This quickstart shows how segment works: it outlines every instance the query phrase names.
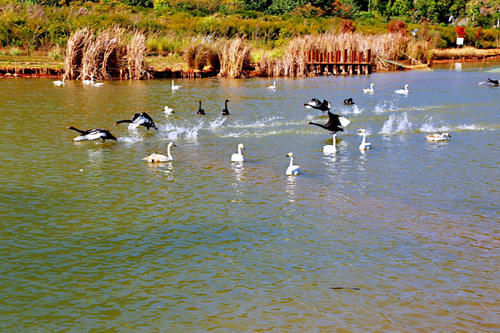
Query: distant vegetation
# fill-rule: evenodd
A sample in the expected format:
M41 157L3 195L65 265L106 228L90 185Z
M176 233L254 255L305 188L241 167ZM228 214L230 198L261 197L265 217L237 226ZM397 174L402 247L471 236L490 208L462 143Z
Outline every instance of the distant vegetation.
M201 68L206 65L220 68L221 64L215 55L220 49L213 47L204 48L196 45L211 45L217 41L244 38L253 51L249 55L251 62L259 62L265 58L268 65L271 59L283 59L286 48L306 35L329 36L340 33L356 33L357 39L372 35L401 34L406 44L403 51L425 62L432 54L429 49L454 47L456 37L456 25L465 26L466 45L482 48L498 47L500 10L498 0L314 0L124 0L81 1L57 0L36 0L26 1L0 0L0 55L28 55L39 51L55 59L62 59L69 37L75 32L84 28L101 31L118 26L131 32L144 31L146 54L176 57L184 60L193 68ZM410 33L418 28L415 37ZM395 58L403 56L399 53Z

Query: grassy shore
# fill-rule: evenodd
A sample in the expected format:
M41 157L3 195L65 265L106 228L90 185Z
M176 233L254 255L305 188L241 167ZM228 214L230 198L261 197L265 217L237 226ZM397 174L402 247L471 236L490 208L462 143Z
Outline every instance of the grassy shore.
M60 69L64 68L64 59L61 58L55 59L47 54L38 53L30 56L22 55L10 55L0 51L0 68L43 68ZM479 49L471 47L466 47L462 48L432 49L432 62L441 62L452 61L458 59L472 60L477 59L485 59L489 58L500 57L500 48L496 49ZM187 71L189 67L185 59L176 54L171 55L151 55L146 57L146 66L155 70L163 70L166 68L176 71L182 70ZM252 60L259 59L261 53L265 53L267 50L254 50L251 56Z

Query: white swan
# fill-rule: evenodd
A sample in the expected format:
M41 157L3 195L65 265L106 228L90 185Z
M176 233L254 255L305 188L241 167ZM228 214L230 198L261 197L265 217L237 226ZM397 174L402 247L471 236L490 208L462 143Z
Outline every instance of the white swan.
M371 83L369 88L363 88L363 92L366 94L367 93L373 94L374 92L374 88L373 90L374 84L375 83Z
M174 84L174 80L172 80L172 85L171 87L172 91L180 89L181 86L180 85L176 85Z
M96 84L95 79L94 77L91 77L91 86L96 87L101 87L105 84L101 82L97 82Z
M363 135L362 141L359 147L360 150L368 150L372 148L372 144L368 142L366 142L366 130L364 129L360 129L358 133L362 134L362 137Z
M333 136L333 144L331 145L324 145L323 148L323 152L326 154L336 154L337 151L336 146L336 133L334 133Z
M272 82L274 83L266 88L274 91L276 90L276 82L274 81Z
M429 141L436 142L443 141L447 141L451 136L449 133L445 132L444 133L440 133L442 134L437 133L426 135L426 140Z
M409 91L408 88L408 84L405 84L405 85L404 89L399 89L395 90L395 93L404 95L408 95Z
M166 162L173 161L173 158L171 154L171 150L172 146L177 146L173 143L171 141L168 145L167 150L167 156L160 154L154 153L142 159L152 163L157 162Z
M298 165L294 165L293 162L293 154L294 153L290 152L285 156L290 157L290 163L287 169L286 170L286 175L290 176L291 175L298 175L300 172L300 168Z
M245 148L243 144L241 142L238 146L238 151L237 153L233 153L231 157L231 161L234 162L244 162L245 160L245 158L242 152L242 150L245 150Z
M65 84L65 76L63 76L62 80L59 80L53 81L53 84L56 86L64 86Z
M173 113L175 113L172 108L170 108L167 106L165 106L164 109L164 113L168 116L172 114Z
M91 76L90 75L90 80L85 79L83 80L82 81L83 84L86 85L91 85L93 81L93 77Z

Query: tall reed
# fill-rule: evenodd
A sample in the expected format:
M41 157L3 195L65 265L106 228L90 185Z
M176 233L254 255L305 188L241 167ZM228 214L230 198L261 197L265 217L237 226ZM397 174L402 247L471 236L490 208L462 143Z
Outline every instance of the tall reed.
M244 69L248 68L250 61L250 52L251 48L243 38L238 37L233 39L222 41L218 50L220 65L220 69L219 76L223 77L236 78L242 77Z
M371 48L374 60L378 56L385 59L395 60L400 58L405 50L409 39L401 33L388 33L380 35L366 35L359 33L327 33L318 35L308 35L301 37L292 38L288 44L284 55L282 59L270 59L266 57L262 57L259 66L260 70L263 75L274 76L306 76L312 74L308 72L306 64L306 55L309 51L330 52L347 49L348 50L365 51Z
M97 80L104 80L113 78L126 79L139 79L150 78L145 68L144 58L146 53L145 42L146 38L142 32L135 32L131 38L128 45L125 44L125 39L126 30L117 26L113 27L97 33L90 29L86 28L76 31L70 38L67 45L65 64L65 74L68 79L86 79L93 78Z

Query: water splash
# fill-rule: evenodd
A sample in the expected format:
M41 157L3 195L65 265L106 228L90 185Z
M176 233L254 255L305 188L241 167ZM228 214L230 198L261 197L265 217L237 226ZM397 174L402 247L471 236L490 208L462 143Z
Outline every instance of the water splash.
M400 115L391 115L388 120L384 123L382 128L379 133L385 135L391 135L397 133L402 133L411 131L412 127L412 123L408 119L407 113L406 112Z
M376 113L393 112L397 110L397 108L393 101L385 101L381 104L377 104L375 107L374 112Z
M209 121L209 125L210 129L214 130L222 126L227 119L227 117L220 117L215 120L210 122Z
M450 127L445 125L438 126L432 123L432 117L428 117L428 118L420 128L421 133L422 132L426 132L430 133L435 132L446 132L450 131Z
M484 130L487 128L477 125L473 124L467 125L468 124L464 124L457 126L458 131L459 130L463 130L476 131Z
M362 114L363 110L356 105L354 105L350 108L346 108L341 111L341 113L345 115L346 114L354 114L354 115L358 114Z

